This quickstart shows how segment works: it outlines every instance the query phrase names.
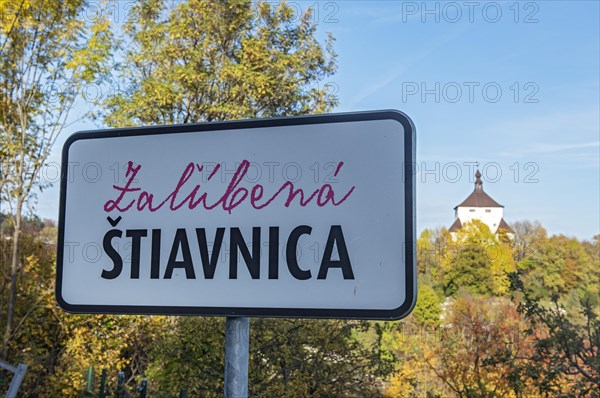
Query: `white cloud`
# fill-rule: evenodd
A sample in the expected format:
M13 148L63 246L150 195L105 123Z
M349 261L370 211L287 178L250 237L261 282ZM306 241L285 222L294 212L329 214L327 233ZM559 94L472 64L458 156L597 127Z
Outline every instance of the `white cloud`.
M531 144L528 148L524 149L523 153L547 153L567 151L572 150L594 148L600 148L600 141L593 141L595 142L590 142L574 144L565 143L561 144L541 143Z

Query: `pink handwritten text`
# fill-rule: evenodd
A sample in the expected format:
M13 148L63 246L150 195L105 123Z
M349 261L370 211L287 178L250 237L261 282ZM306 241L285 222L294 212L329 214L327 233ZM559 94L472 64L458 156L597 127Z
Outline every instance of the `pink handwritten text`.
M106 212L148 211L155 212L164 207L173 212L183 208L192 210L200 206L206 210L221 208L229 213L244 203L248 203L255 209L260 210L266 208L280 198L286 208L296 203L301 207L305 207L314 202L319 208L327 205L338 206L345 202L355 190L355 186L351 187L341 198L337 199L332 185L326 183L313 191L306 192L301 188L297 188L292 181L286 181L273 193L266 193L264 185L254 184L251 188L240 186L248 171L251 163L244 159L237 168L225 190L219 198L209 198L208 192L202 190L201 184L194 185L190 181L196 175L203 171L203 165L191 162L185 167L173 189L164 199L157 199L154 194L133 185L142 168L142 164L136 165L129 160L126 175L127 180L123 186L113 185L116 195L115 199L107 200L103 207ZM220 166L218 164L208 177L207 182L210 183ZM333 176L338 176L344 162L339 162Z

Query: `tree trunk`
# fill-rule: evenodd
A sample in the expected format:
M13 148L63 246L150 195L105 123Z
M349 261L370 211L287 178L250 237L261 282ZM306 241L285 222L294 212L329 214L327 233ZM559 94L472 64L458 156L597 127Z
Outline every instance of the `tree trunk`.
M8 345L11 338L12 330L12 326L16 301L17 282L18 260L18 250L20 237L21 227L22 199L20 196L17 201L12 247L11 271L10 278L10 284L9 299L7 313L7 319L5 333L3 341L2 356L7 361L8 349Z

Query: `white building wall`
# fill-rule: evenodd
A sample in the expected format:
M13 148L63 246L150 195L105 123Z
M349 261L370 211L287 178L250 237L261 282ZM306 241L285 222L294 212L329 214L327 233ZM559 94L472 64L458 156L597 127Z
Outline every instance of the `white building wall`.
M468 222L472 221L474 219L480 220L488 226L492 232L496 232L497 229L503 216L503 208L499 207L492 207L488 208L480 207L458 207L456 211L456 217L458 217L463 225Z

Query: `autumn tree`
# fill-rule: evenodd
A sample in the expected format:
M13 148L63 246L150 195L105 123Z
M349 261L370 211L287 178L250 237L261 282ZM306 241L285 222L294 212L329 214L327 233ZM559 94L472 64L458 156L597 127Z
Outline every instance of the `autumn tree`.
M84 0L13 1L1 0L0 6L0 153L2 157L0 168L0 199L3 209L7 209L13 227L8 296L6 307L2 309L6 316L3 322L5 329L3 341L2 356L7 358L9 342L13 335L18 275L24 269L19 251L20 245L22 215L37 187L44 188L44 182L39 179L41 169L54 142L69 120L69 114L83 86L90 82L94 82L105 73L105 62L111 47L111 37L108 22L104 20L88 21L79 17L86 4Z
M439 332L431 345L424 350L424 361L449 390L450 394L460 397L481 397L520 396L534 391L533 387L524 383L521 374L514 372L518 364L522 363L532 350L532 340L525 335L527 325L520 317L516 306L507 299L496 299L492 302L485 298L461 295L453 304L446 318L446 324Z
M418 297L416 305L408 319L414 319L418 325L432 330L440 324L440 317L442 313L442 309L440 299L433 288L429 285L425 284L420 284L418 290Z
M511 275L511 287L520 299L519 310L532 325L526 332L535 339L535 349L528 363L521 365L521 373L535 382L541 394L554 396L575 397L588 396L597 397L600 390L600 324L597 295L585 295L576 311L569 311L561 302L558 294L553 295L549 304L543 304L538 296L524 284L517 272Z
M417 257L417 269L420 280L430 284L435 283L440 276L440 264L443 254L442 252L446 244L444 239L445 235L445 232L437 230L426 229L418 236L416 249Z
M255 8L250 0L217 2L198 0L185 1L169 8L160 0L142 0L132 10L134 16L123 27L126 35L124 61L119 69L120 81L123 91L109 98L106 104L105 122L112 126L205 122L245 118L284 116L327 112L337 103L337 98L317 83L332 74L336 68L331 35L323 45L316 38L316 25L312 22L310 8L303 16L294 15L294 9L284 3L275 6L260 2Z
M517 306L506 298L492 298L481 296L475 296L462 292L447 305L437 328L403 329L396 348L398 360L396 371L389 381L385 392L390 398L426 396L431 397L473 397L484 398L529 396L537 391L534 384L521 372L521 365L526 364L533 350L533 338L526 333L528 325L517 311Z
M454 295L462 288L475 294L488 295L502 295L508 293L509 282L507 274L515 270L515 266L510 245L493 234L485 224L477 220L465 224L457 233L455 239L449 239L444 249L444 256L442 260L442 281L445 294L450 296Z
M521 261L533 255L538 249L540 244L547 236L546 230L541 225L539 222L533 222L525 220L526 221L518 221L511 224L511 227L514 232L514 240L513 245L515 261Z
M560 235L542 239L537 242L534 250L517 264L523 281L538 298L550 299L553 294L563 297L574 290L581 299L586 295L598 296L600 292L600 270L598 258L598 254L594 254L593 246L589 243L585 245L575 239Z
M24 218L24 227L19 240L19 263L23 265L17 280L17 294L20 299L15 304L15 319L18 319L12 330L12 337L8 343L8 350L11 354L11 362L28 364L28 371L20 390L22 396L77 396L83 385L82 369L99 362L116 362L120 357L122 344L127 344L127 340L123 339L123 321L112 327L108 322L102 322L102 316L80 315L76 316L65 313L57 306L54 295L55 266L56 246L41 238L43 229L33 228L40 225L34 219ZM12 254L12 241L3 238L0 242L0 261L6 263ZM0 391L6 391L11 375L3 373L0 379Z
M15 353L10 362L25 363L29 366L29 375L24 381L23 389L38 393L42 392L34 386L44 386L44 380L52 373L53 365L57 359L60 345L60 331L54 315L51 310L54 305L53 279L54 271L55 248L36 239L35 234L24 230L19 241L19 261L23 266L17 281L19 300L16 305L15 312L19 321L12 330L12 338L9 342L9 351ZM12 254L12 242L7 239L0 239L0 264L9 264ZM11 376L3 372L0 378L0 391L5 391ZM8 290L7 277L3 275L1 287L3 291Z

